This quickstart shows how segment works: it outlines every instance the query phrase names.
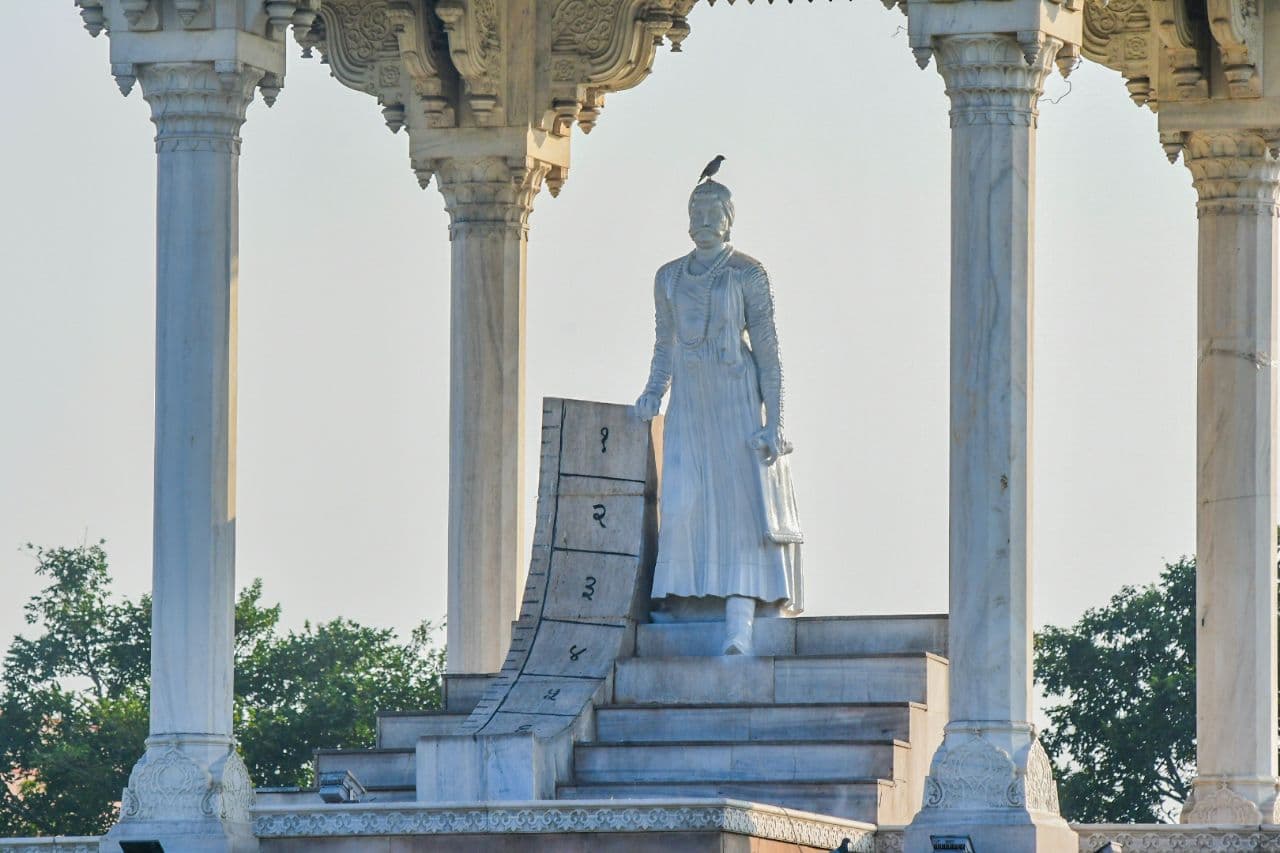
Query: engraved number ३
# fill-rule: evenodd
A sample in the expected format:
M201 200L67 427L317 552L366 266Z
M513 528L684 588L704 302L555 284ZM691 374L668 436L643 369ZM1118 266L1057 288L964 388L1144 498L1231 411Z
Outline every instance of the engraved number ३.
M585 580L584 587L581 597L592 602L594 594L597 580L595 576L587 576Z

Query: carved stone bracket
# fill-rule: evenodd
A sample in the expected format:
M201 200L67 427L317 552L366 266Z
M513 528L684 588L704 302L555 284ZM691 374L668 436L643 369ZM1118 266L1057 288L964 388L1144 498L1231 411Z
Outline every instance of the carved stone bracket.
M543 123L544 128L563 136L576 119L582 131L590 133L604 104L605 93L631 88L643 80L651 70L657 49L665 39L670 41L673 51L679 51L684 40L691 32L686 18L695 0L557 0L552 16L551 73L551 102Z
M1084 9L1083 32L1083 56L1118 71L1126 78L1126 86L1134 103L1155 110L1157 106L1157 70L1154 65L1161 49L1151 25L1157 3L1184 8L1185 0L1087 0Z
M335 78L350 88L373 95L383 107L384 120L393 132L419 118L427 128L455 127L454 93L458 82L450 64L441 57L443 36L434 20L419 4L404 0L325 0L306 29L295 27L295 33L306 54L318 47ZM418 117L408 116L410 108L418 111Z
M1031 728L989 729L976 724L954 723L948 726L944 742L935 755L925 785L924 808L929 809L1023 809L1057 815L1059 811L1058 795L1050 761Z
M435 11L442 22L448 35L448 50L453 63L464 80L467 101L480 127L500 123L501 90L505 79L505 65L503 53L503 20L497 0L438 0Z
M1234 98L1260 97L1262 85L1260 66L1262 51L1261 19L1257 0L1206 0L1209 27L1219 49L1230 96Z

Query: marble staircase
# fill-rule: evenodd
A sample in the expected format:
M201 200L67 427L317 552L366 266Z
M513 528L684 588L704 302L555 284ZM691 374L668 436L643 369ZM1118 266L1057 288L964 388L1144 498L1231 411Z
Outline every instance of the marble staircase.
M929 761L941 737L947 706L946 621L942 616L874 616L760 620L757 629L757 656L748 658L714 655L720 625L711 623L637 625L635 655L615 660L605 702L596 706L589 736L574 744L572 777L556 789L558 800L725 798L751 801L882 825L906 824L920 804ZM445 710L379 715L377 748L370 750L322 750L317 753L317 771L349 770L366 788L374 802L414 802L417 740L456 732L483 691L482 679L465 683L451 681ZM283 803L281 796L268 796L268 802Z
M753 801L878 824L905 824L920 804L929 761L946 719L945 617L909 616L763 620L758 623L756 658L721 657L714 652L721 626L710 623L638 625L636 655L616 662L611 702L595 708L595 737L574 747L573 783L559 786L561 799L721 797Z

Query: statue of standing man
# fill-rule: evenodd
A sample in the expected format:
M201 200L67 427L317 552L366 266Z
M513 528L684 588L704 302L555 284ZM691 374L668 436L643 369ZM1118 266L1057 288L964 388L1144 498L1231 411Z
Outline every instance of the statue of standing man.
M689 232L696 247L690 253L659 268L655 282L656 339L648 384L635 405L639 417L653 419L668 388L671 394L664 427L661 522L652 596L655 621L724 621L724 654L751 654L755 616L793 615L801 611L800 534L787 454L793 449L783 436L783 390L771 286L763 265L728 244L735 211L729 188L710 179L696 186L688 202Z

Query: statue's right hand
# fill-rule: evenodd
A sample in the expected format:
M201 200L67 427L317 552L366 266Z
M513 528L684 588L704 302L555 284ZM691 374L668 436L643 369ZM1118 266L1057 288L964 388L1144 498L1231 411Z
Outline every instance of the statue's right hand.
M652 420L658 413L660 408L661 400L659 396L649 393L644 393L637 400L634 407L636 415L642 420L647 422Z

